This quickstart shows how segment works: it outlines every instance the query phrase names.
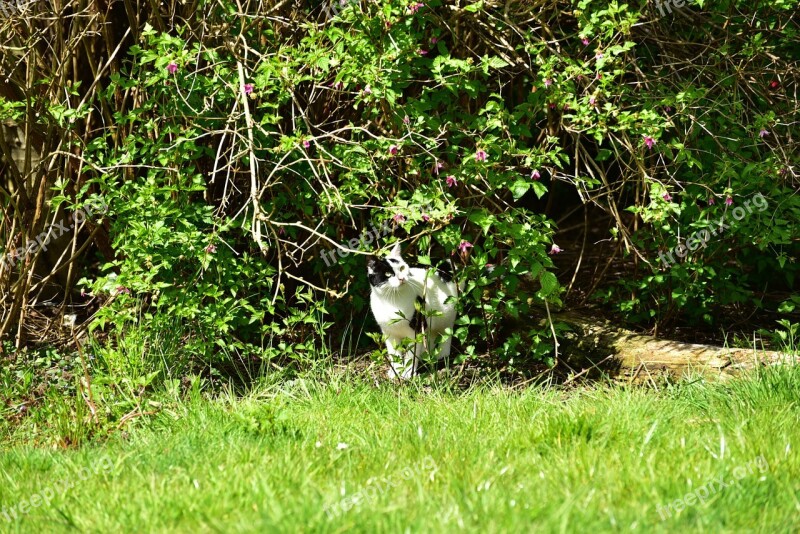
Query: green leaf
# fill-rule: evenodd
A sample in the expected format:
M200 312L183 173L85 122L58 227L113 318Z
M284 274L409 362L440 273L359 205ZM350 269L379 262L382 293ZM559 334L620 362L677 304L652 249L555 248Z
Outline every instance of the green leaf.
M470 12L475 13L482 9L484 4L483 0L481 0L473 4L468 5L463 8L463 10Z
M597 154L595 158L596 161L601 162L606 161L613 153L611 150L607 149L600 149Z
M469 220L475 224L480 227L484 234L484 235L488 234L491 227L495 220L494 216L490 215L483 210L482 210L472 212L469 216Z
M546 298L552 294L557 290L559 286L558 281L556 277L553 273L548 271L545 271L540 274L539 279L542 287L540 293L544 297Z
M494 56L489 57L484 57L482 60L483 64L490 69L500 69L509 66L507 62L501 58Z
M530 189L531 185L530 183L522 179L518 179L511 185L510 189L512 193L514 200L518 200Z

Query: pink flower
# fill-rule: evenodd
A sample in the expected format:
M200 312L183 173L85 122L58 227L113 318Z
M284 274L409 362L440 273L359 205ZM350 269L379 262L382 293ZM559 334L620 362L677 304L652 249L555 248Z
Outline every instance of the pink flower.
M549 87L553 84L552 79L546 78L545 80L544 78L544 83L545 87Z
M562 250L559 246L554 243L553 243L549 252L550 255L560 254L559 253L563 251Z
M604 56L605 55L601 52L598 52L596 55L596 59L599 60L603 58Z
M397 155L398 151L398 149L397 145L390 145L389 150L390 155L394 156Z
M409 11L413 14L417 12L420 8L424 7L424 3L414 3L409 5Z
M333 84L330 86L336 90L342 90L343 88L343 82L339 81L331 83Z
M428 222L430 220L430 216L426 213L423 213L422 215L422 219L424 222Z
M589 100L590 105L595 106L596 102L596 99L593 95Z
M759 135L762 139L763 138L769 135L770 133L769 131L765 129L761 129L759 133Z
M586 37L582 37L581 41L584 46L588 46L590 42L588 38Z
M212 253L216 252L217 248L214 244L210 244L205 248L205 252L209 254L214 254Z
M403 122L405 125L409 125L410 123L410 119L408 115L407 115L403 118Z
M707 202L709 206L713 206L715 204L715 200L714 197L709 197Z
M556 108L556 104L554 103L549 103L549 107L550 109L554 109Z
M478 150L475 154L475 157L476 161L480 162L484 162L486 161L488 156L486 152L482 150Z
M672 200L672 196L667 192L665 192L662 198L667 202L669 202Z
M166 67L167 71L171 74L175 74L175 73L178 69L178 65L174 62L170 62Z
M370 94L372 93L370 84L367 84L364 89L363 92L365 94Z
M422 56L426 56L428 54L428 50L424 49L419 49L418 52L418 54Z
M647 146L648 149L652 149L655 143L655 140L651 136L645 135L643 137L644 144Z
M250 95L253 91L254 89L254 85L250 83L248 83L244 85L244 90L246 95Z
M539 180L541 176L539 171L535 169L535 170L532 171L531 175L531 179L535 180Z
M309 147L310 149L311 144L308 140L304 140L302 143L304 148L308 149Z
M115 290L115 294L131 294L131 290L123 286L117 286Z
M454 175L448 175L445 180L448 187L452 187L456 186L458 182L457 181Z
M401 214L396 214L392 217L396 224L397 223L399 224L405 222L406 218Z
M726 197L725 203L728 207L729 206L733 204L733 200L731 196L727 196L729 197Z
M770 88L773 89L777 89L779 86L780 85L778 81L776 80L772 80L769 85Z
M597 80L601 80L602 78L602 72L597 72L596 74L596 78Z
M441 162L436 162L436 163L433 170L434 174L439 175L439 172L442 168L443 170L444 164Z
M473 244L467 241L463 240L462 240L458 246L458 249L460 253L465 254L468 249L473 247Z
M438 42L438 38L436 37L431 37L430 39L430 43L433 45L437 44Z

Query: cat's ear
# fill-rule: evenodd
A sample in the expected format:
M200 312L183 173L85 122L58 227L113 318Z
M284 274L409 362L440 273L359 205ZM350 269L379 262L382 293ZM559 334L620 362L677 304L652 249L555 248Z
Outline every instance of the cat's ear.
M401 250L400 243L399 241L395 243L388 256L389 257L391 257L399 259L401 258Z
M375 265L378 259L374 256L369 256L367 260L367 269L369 274L373 274L375 270Z

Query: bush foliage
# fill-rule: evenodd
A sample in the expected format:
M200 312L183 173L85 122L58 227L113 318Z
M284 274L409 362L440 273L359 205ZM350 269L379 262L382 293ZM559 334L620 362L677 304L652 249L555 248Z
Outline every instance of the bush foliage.
M739 1L693 3L662 13L656 5L591 1L427 3L355 0L337 4L195 2L133 12L110 10L108 21L130 21L130 33L110 24L96 54L80 56L94 77L85 81L44 65L41 79L32 80L10 54L2 62L15 89L0 100L0 116L41 132L43 158L25 171L44 176L56 190L43 207L52 221L100 196L109 208L102 222L73 236L81 251L77 276L64 282L67 300L77 298L70 288L79 274L84 297L103 300L91 323L113 348L131 331L151 332L153 340L173 338L170 351L212 362L239 356L312 358L325 348L327 333L350 337L368 311L363 255L402 238L406 253L424 264L451 257L467 284L456 335L465 358L489 350L497 356L542 358L552 354L551 327L529 318L560 301L573 272L557 275L558 256L605 264L611 258L591 256L590 230L612 244L604 250L625 267L622 278L604 277L596 294L633 321L713 320L722 307L733 305L792 313L799 300L789 292L796 282L800 212L797 139L798 19L791 2L773 0L754 7ZM62 27L21 13L5 22L7 42L32 44ZM556 224L584 208L583 237L565 244ZM678 247L693 233L720 229L720 219L729 226L698 246ZM759 194L767 206L739 218L734 210ZM92 23L73 22L76 39L93 40ZM3 206L10 218L24 217L6 191ZM16 273L7 273L6 301L13 302ZM19 239L14 225L3 224L7 244ZM31 192L31 184L20 174L16 191ZM670 262L659 259L679 247ZM514 332L500 329L512 318Z

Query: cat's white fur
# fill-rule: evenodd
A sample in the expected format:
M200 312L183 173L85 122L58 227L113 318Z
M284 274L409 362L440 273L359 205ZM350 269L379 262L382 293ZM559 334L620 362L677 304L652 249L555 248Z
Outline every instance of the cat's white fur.
M426 351L432 354L438 349L438 359L449 357L451 347L451 335L444 333L448 329L452 330L456 316L456 299L459 289L454 281L446 282L439 277L434 270L409 267L401 257L399 242L392 250L386 259L394 270L394 275L383 286L371 288L370 302L372 311L386 339L386 346L391 361L390 378L408 379L415 374L421 357ZM425 325L421 342L415 342L415 333L408 321L417 313L422 313L415 310L415 303L418 296L424 300L425 311L434 314L421 317Z

